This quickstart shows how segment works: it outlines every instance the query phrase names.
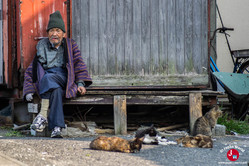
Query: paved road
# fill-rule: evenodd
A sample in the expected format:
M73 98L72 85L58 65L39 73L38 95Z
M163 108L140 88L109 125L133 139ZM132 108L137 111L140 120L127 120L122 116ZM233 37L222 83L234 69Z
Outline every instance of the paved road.
M240 165L248 166L249 160L249 135L242 137L229 136L223 137L215 137L214 147L212 149L190 148L179 147L178 145L143 145L142 149L139 153L131 154L114 152L98 151L89 149L89 143L94 137L71 139L56 139L31 137L17 138L0 137L0 154L3 154L9 158L0 157L0 166L4 165L4 162L8 162L11 157L13 164L22 164L38 166L43 165L75 166L79 165L90 166L109 165L118 166L116 165L126 166L130 165L155 166L167 165L172 166L189 166L187 165L196 166L201 165L199 166ZM236 149L239 153L239 157L237 161L230 161L227 157L227 153L229 149ZM175 136L171 136L167 138L173 141L179 137ZM18 161L20 163L15 163L14 161ZM132 137L124 137L129 139Z

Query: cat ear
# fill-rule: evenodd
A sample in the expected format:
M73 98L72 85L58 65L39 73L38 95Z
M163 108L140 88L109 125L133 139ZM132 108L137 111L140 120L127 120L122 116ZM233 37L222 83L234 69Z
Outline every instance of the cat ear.
M139 138L138 137L134 140L137 142L143 142L143 141L145 137L144 135L143 137Z

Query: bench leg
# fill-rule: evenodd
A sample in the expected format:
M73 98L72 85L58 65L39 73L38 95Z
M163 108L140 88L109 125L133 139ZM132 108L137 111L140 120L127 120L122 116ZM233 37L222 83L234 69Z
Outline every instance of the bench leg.
M193 132L194 124L197 119L202 116L202 94L200 93L190 93L189 96L189 110L190 126L190 133L192 136Z
M126 96L124 95L117 95L119 96L114 96L114 126L115 134L119 134L126 135L127 133L127 122L126 101Z

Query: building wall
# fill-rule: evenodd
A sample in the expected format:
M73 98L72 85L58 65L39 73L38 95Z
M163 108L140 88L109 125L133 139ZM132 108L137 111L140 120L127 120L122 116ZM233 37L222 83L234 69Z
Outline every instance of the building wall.
M94 86L150 86L171 86L208 85L208 39L208 1L204 0L185 0L181 1L169 0L105 0L101 1L95 0L83 0L81 1L72 1L72 36L80 46L82 55L89 69L89 71L94 81Z
M234 28L234 31L229 31L227 32L231 35L228 39L232 50L245 49L249 49L249 18L248 20L249 12L249 1L247 0L217 0L217 2L221 15L223 22L223 23L225 27ZM217 64L220 71L225 72L233 72L233 65L232 61L225 38L224 34L217 33ZM221 27L221 23L218 14L217 15L217 28Z

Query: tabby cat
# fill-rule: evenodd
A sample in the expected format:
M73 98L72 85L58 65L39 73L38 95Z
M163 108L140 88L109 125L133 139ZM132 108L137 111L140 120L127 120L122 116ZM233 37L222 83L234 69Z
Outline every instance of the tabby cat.
M211 138L211 136L207 136L199 134L196 136L187 136L179 138L176 140L179 145L186 147L191 147L208 148L212 148L213 146L213 142Z
M218 108L220 107L216 105L215 107L214 107L208 112L203 116L197 119L194 125L193 134L193 136L200 134L202 134L208 136L212 136L212 131L215 126L217 122L218 116L219 118L222 114L222 111Z
M139 152L142 147L143 137L141 138L135 138L131 140L121 139L123 138L117 137L113 137L99 136L99 137L93 140L90 144L90 148L93 149L98 150L113 151L129 153L132 153Z

